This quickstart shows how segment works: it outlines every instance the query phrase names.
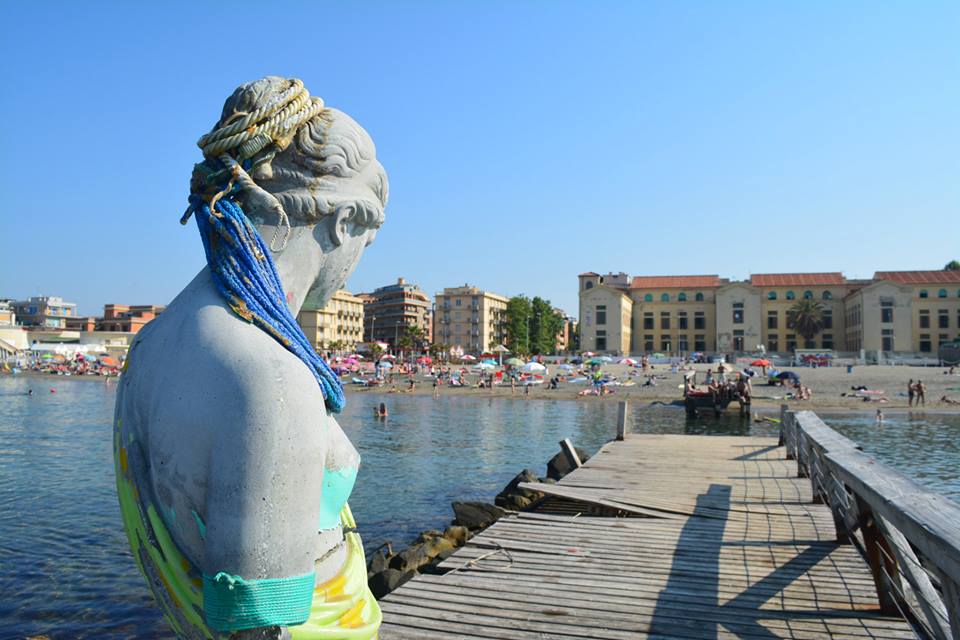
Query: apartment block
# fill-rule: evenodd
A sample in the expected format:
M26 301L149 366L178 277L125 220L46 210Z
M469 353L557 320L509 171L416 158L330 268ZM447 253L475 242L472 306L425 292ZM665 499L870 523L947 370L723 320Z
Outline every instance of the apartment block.
M339 290L320 307L308 300L297 316L298 323L316 350L322 351L336 344L341 350L354 351L357 344L363 341L364 323L364 302L362 298L344 290Z
M434 342L461 349L466 353L480 353L505 342L505 329L507 297L465 284L459 287L445 288L442 293L435 294L435 329Z
M77 304L68 302L57 296L35 296L23 301L13 302L12 306L18 322L25 327L31 327L51 329L67 329L67 318L77 317Z
M358 295L364 300L364 341L370 342L374 341L386 343L393 350L397 349L397 343L408 327L420 327L427 342L431 341L433 320L430 298L418 285L406 282L405 278L398 278L397 283L378 288L371 293Z

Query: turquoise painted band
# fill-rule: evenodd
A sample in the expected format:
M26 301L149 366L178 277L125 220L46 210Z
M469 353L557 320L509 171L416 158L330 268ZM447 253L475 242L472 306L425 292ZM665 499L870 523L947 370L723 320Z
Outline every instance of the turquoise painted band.
M218 631L236 631L261 627L297 625L306 622L310 614L315 576L313 572L305 575L278 579L247 580L221 571L214 576L203 575L204 614L208 625Z

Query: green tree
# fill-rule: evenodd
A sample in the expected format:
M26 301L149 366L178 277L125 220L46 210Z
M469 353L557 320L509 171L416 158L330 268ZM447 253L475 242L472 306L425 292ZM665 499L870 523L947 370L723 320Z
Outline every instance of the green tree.
M549 301L536 296L531 302L530 326L529 331L531 352L544 355L555 354L557 345L557 337L563 326L563 317L555 311Z
M370 350L371 357L374 362L378 361L384 353L384 349L377 343L373 343Z
M810 340L823 329L823 307L818 300L807 299L803 299L798 301L788 309L787 316L788 327L791 327L806 340Z
M415 350L419 353L424 350L427 342L425 329L417 325L410 325L406 327L405 336L409 338L411 344L411 348Z
M513 297L508 301L506 311L506 345L516 356L530 354L530 319L532 312L532 305L530 299L521 294Z
M944 266L944 270L949 271L960 271L960 261L956 260L952 260Z

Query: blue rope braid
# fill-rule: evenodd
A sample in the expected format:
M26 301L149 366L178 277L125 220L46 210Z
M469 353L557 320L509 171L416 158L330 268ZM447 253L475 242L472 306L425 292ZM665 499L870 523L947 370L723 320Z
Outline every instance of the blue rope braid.
M340 413L346 403L341 381L314 349L291 313L285 301L285 294L269 251L262 238L238 204L226 196L216 201L214 212L200 196L191 195L189 200L203 243L207 261L217 287L235 313L268 333L307 365L319 383L326 406L332 413Z

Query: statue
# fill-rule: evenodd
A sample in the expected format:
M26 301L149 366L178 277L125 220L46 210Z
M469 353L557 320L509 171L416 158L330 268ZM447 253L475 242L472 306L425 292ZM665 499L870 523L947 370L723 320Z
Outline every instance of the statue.
M185 224L192 215L200 231L208 264L157 319L141 330L130 349L117 396L114 435L117 484L123 520L134 558L178 638L375 638L382 615L367 587L364 554L347 502L357 474L359 456L333 417L343 406L343 389L296 324L295 317L307 297L322 303L344 284L384 220L388 182L369 135L346 114L327 108L297 80L268 77L240 86L226 101L219 123L199 141L205 160L194 167Z

